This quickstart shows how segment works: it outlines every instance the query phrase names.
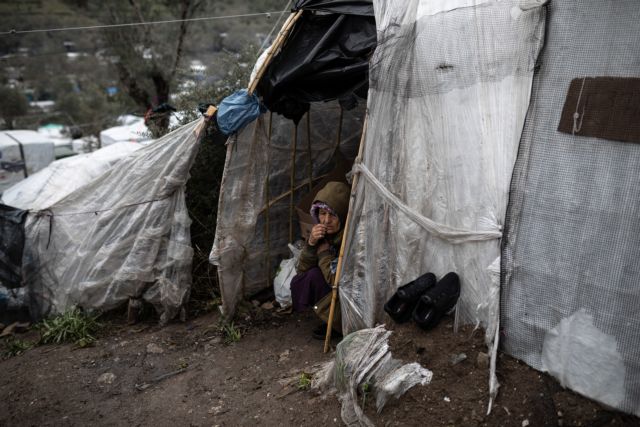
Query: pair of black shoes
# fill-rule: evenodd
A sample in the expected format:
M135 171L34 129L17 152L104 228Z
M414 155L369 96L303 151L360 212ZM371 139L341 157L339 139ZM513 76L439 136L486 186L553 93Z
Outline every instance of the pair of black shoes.
M433 273L426 273L415 280L399 288L384 306L385 311L396 323L403 323L412 318L417 325L426 330L431 329L437 325L443 316L455 306L460 294L460 284L458 275L451 271L438 281Z

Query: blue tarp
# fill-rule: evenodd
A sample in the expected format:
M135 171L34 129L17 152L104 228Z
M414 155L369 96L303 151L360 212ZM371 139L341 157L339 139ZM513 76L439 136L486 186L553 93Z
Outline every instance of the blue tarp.
M218 127L225 135L229 135L235 133L254 120L261 114L268 110L261 104L257 96L254 94L249 95L246 89L242 89L225 98L220 104L218 108L217 119Z

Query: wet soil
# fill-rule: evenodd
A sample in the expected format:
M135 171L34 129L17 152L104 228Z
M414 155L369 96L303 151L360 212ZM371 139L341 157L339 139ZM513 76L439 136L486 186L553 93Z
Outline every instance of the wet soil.
M260 310L239 320L238 327L242 336L237 342L227 343L217 314L208 314L184 323L174 323L161 328L151 322L129 326L119 317L109 319L95 346L80 349L70 344L37 346L17 356L7 357L0 362L0 426L114 425L143 426L256 426L298 425L319 426L342 425L339 400L333 395L320 395L307 387L306 375L333 356L322 352L322 342L312 338L310 331L318 324L311 314L277 316L271 311ZM620 426L640 425L638 418L610 410L561 387L555 380L506 355L499 355L497 372L501 387L491 414L487 415L488 393L488 370L480 353L486 352L482 332L465 327L455 334L451 319L446 318L434 331L424 332L412 325L388 325L394 331L390 343L394 357L407 362L417 361L434 373L429 385L415 387L398 399L389 401L380 414L376 414L373 402L365 402L366 413L375 424L381 426L453 425L458 426ZM34 330L15 336L22 340L35 342L39 335Z

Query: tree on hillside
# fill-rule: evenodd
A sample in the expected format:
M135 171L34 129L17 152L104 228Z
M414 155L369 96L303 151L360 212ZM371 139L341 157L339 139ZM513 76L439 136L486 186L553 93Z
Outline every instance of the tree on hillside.
M28 113L28 105L27 100L21 92L13 88L2 86L0 88L0 108L0 115L4 121L5 125L8 129L14 129L14 123L15 119Z
M189 22L183 21L175 24L159 26L143 25L111 29L104 32L104 42L112 57L117 58L114 63L118 78L125 91L135 102L140 107L147 111L168 102L182 57L185 41L187 37ZM106 23L114 24L174 19L191 19L202 4L201 0L160 1L148 0L120 0L104 6L102 18ZM169 114L157 114L150 128L156 137L167 131L169 124Z

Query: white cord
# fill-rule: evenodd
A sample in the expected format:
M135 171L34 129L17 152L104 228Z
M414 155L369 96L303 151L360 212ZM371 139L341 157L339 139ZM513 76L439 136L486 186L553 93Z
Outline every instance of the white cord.
M13 29L9 31L0 32L0 35L14 35L32 33L86 30L110 28L127 27L152 25L185 22L203 21L210 20L229 19L267 15L271 15L273 13L280 13L280 11L274 11L272 12L264 12L245 14L221 16L204 17L183 19L182 19L142 22L115 24L96 25L92 26L66 27L44 29L22 30L17 30Z

